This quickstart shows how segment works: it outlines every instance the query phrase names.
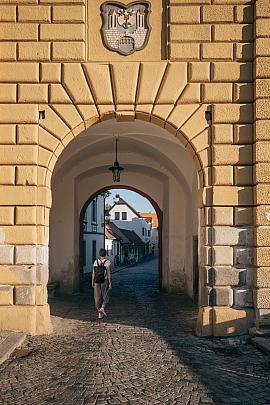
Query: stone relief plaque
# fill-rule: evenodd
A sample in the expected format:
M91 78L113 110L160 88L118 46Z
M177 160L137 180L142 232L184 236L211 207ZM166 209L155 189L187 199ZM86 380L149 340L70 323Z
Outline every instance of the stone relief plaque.
M150 3L146 2L134 2L127 5L117 2L104 2L101 7L103 21L102 30L103 42L108 49L126 56L144 48L147 44L151 29L149 23Z

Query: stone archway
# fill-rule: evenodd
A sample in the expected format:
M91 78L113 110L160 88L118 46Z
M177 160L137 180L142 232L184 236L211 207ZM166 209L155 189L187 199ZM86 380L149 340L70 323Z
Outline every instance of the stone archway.
M78 240L79 231L78 224L81 211L87 200L101 187L107 187L111 180L108 166L113 156L114 139L112 133L116 131L121 137L121 144L120 155L126 170L120 186L135 188L151 196L165 213L164 246L162 257L163 281L163 289L185 291L191 296L193 283L191 271L192 266L191 249L191 231L198 235L198 222L193 218L198 218L198 175L192 158L180 142L165 130L146 121L120 122L110 119L86 130L72 142L65 150L56 165L52 181L53 201L51 217L50 264L50 270L53 275L52 281L57 281L62 283L63 290L67 292L78 288L78 267L79 247L73 242ZM62 248L62 255L57 254ZM65 235L65 239L61 239L61 235Z
M157 216L158 224L158 268L159 278L158 276L159 290L163 289L162 288L162 243L163 237L162 239L163 229L163 213L159 206L153 198L146 193L145 193L138 189L133 187L121 186L121 189L124 189L132 191L142 196L148 200L152 205ZM79 263L79 271L80 277L79 288L81 289L82 285L83 269L82 259L83 253L83 248L82 244L83 240L83 222L85 215L86 210L92 200L100 194L109 190L114 190L119 188L114 184L110 184L98 190L88 198L81 210L79 220L80 224L79 239L80 244Z

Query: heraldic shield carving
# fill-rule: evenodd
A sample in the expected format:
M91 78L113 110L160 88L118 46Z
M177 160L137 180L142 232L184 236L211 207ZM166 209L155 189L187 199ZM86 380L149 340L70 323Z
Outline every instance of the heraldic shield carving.
M102 33L104 42L107 48L123 55L129 55L138 50L142 50L146 45L148 41L151 29L148 22L150 11L150 4L147 2L134 2L124 6L122 3L114 2L106 2L101 7L103 19Z

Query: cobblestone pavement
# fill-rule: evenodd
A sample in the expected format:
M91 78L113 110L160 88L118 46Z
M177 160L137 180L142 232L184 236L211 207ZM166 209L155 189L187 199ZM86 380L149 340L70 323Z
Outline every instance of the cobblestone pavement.
M245 338L229 339L197 338L193 333L197 310L185 296L159 293L157 287L157 264L155 260L136 267L126 269L114 275L111 299L106 320L98 321L90 293L77 295L67 299L56 300L52 305L52 311L55 328L54 335L30 338L25 346L11 359L0 366L0 405L75 405L166 404L170 405L179 404L255 404L270 404L270 367L269 357L261 353L247 343Z

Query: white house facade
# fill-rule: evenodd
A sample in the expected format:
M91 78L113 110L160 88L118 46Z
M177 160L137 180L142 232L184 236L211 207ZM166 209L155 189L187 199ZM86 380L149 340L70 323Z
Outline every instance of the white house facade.
M92 265L95 260L98 256L100 248L104 247L104 195L101 194L94 198L89 205L86 210L83 223L83 269L84 273L88 273L92 271Z

